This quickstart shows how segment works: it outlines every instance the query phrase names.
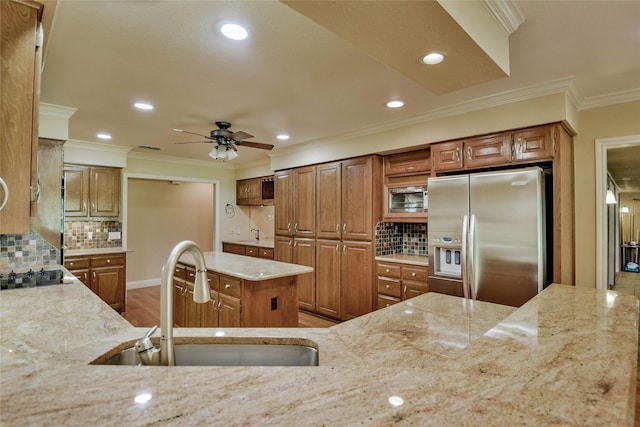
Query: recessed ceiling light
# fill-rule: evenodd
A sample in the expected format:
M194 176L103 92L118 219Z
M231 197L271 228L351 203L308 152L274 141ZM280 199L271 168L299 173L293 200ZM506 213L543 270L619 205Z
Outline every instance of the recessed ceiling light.
M275 137L279 140L289 140L290 136L287 134L279 134Z
M112 138L110 134L106 133L98 133L96 136L101 139L106 140L110 140Z
M387 107L392 108L399 108L403 106L404 106L404 102L400 100L393 100L386 103Z
M140 110L153 110L154 106L150 104L145 102L136 102L135 104L134 102L134 107Z
M440 63L444 61L445 57L445 53L432 52L422 57L421 60L422 63L428 65L435 65Z
M233 40L243 40L247 38L248 34L247 30L243 27L237 24L223 24L220 29L224 36Z

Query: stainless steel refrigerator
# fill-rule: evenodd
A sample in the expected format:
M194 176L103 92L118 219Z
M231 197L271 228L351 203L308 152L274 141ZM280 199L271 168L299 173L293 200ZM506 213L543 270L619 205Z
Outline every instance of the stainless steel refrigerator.
M545 217L546 219L544 173L539 167L514 170L430 178L428 182L429 202L428 246L429 262L429 275L428 282L430 290L490 302L519 307L541 291L545 285L546 272Z

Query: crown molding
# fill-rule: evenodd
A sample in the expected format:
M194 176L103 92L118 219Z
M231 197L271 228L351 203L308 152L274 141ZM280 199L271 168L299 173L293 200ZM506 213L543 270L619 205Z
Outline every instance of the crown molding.
M66 107L58 105L45 103L40 102L39 107L39 113L42 114L59 117L66 118L70 118L77 110L76 108Z
M599 96L582 98L582 102L578 103L578 111L583 110L597 108L617 104L640 101L640 88Z
M520 25L524 22L525 18L515 3L509 0L484 0L485 5L500 25L503 30L508 36L517 30Z
M90 151L101 152L105 152L119 154L126 154L132 149L129 147L102 143L82 141L80 140L74 140L70 139L65 143L65 147L72 148L77 148Z

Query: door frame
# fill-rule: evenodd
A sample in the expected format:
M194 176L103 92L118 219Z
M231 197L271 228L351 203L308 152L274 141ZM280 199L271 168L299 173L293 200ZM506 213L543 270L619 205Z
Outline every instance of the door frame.
M596 288L605 290L608 288L607 269L608 265L607 215L607 206L605 202L607 183L607 151L610 149L631 147L640 145L640 135L629 135L629 136L595 139L595 158L596 186L595 190L596 230Z

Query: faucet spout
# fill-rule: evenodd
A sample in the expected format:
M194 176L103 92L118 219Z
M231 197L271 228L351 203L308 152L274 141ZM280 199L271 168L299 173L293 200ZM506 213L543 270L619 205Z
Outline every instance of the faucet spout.
M193 255L196 266L196 275L194 283L194 301L198 303L204 303L210 300L210 291L207 276L207 271L202 251L196 243L192 241L182 241L175 246L168 257L162 269L161 296L161 318L160 324L161 330L160 353L160 365L169 366L175 366L175 355L173 341L173 275L178 261L183 253L188 251Z
M256 232L255 237L256 240L259 240L260 238L259 233L259 229L253 229L253 228L249 230L251 231L249 232L254 231Z

